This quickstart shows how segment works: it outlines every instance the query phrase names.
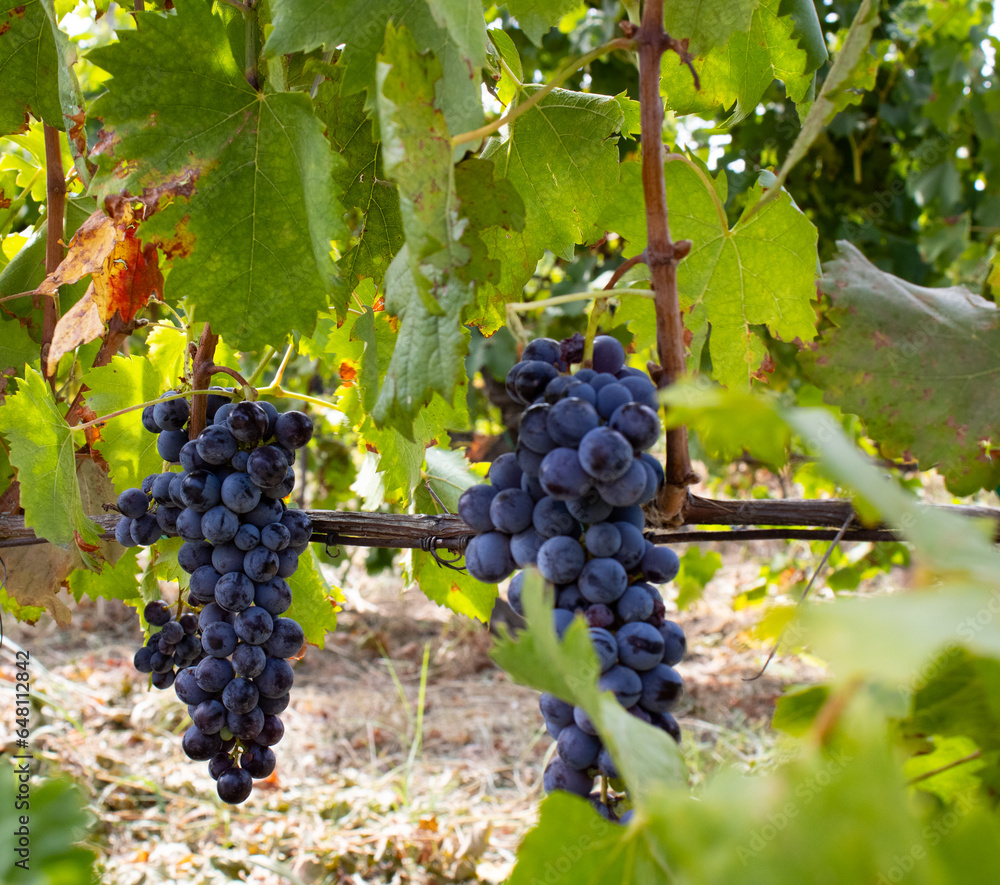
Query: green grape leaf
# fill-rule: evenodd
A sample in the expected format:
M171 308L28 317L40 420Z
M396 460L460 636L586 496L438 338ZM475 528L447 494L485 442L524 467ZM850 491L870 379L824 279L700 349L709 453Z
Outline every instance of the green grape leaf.
M796 25L794 35L798 38L800 47L806 51L808 59L807 71L815 71L828 59L829 55L817 12L817 8L812 0L791 0L782 6L783 12L788 15L794 20Z
M61 64L54 35L55 19L51 3L44 0L0 0L0 79L5 84L0 93L0 135L6 135L26 128L30 114L59 129L64 128L59 93L58 69Z
M1000 654L1000 633L994 618L981 625L982 613L994 604L996 574L1000 571L1000 555L992 543L993 522L980 526L968 519L926 506L862 455L826 408L784 410L783 415L793 430L818 454L823 473L856 494L856 500L880 515L888 525L897 527L913 547L920 564L918 585L901 606L897 597L839 599L831 606L810 607L801 613L799 624L807 633L810 647L842 677L861 672L876 672L884 683L909 682L931 653L955 643L957 635L970 649L994 657ZM917 593L920 588L948 587L946 593L926 589Z
M386 172L397 179L406 245L394 258L386 278L386 309L399 317L400 332L373 415L379 424L392 424L408 437L414 420L435 393L451 401L467 348L468 333L461 323L462 312L473 298L473 287L455 272L470 261L471 249L462 243L463 228L456 214L458 208L448 131L444 116L434 105L436 84L442 77L442 67L433 55L419 53L409 32L388 27L385 53L379 56L378 97Z
M315 553L311 546L300 555L296 572L287 579L292 592L292 603L284 616L295 620L302 626L307 642L324 649L326 633L335 629L337 622L338 601L343 599L341 591L326 581Z
M908 778L917 778L917 788L937 796L945 802L952 802L982 787L986 779L996 784L998 758L1000 754L996 750L986 753L972 740L964 736L946 737L936 735L932 738L933 750L921 753L907 760L904 770ZM988 767L993 770L985 771Z
M404 557L404 571L430 600L463 616L473 618L485 623L489 621L497 595L497 585L485 584L466 574L443 567L437 563L432 555L422 550L409 550ZM448 557L447 551L442 551L443 556Z
M343 163L332 152L306 94L259 93L248 85L230 47L224 20L198 0L178 0L178 15L140 14L137 32L123 32L119 43L92 51L89 58L113 75L107 91L92 108L119 141L113 147L115 167L105 170L101 186L111 191L183 184L193 191L189 201L179 199L144 225L143 234L175 258L167 293L197 307L199 316L225 331L230 345L241 351L281 342L293 330L310 333L318 311L324 309L335 272L329 243L345 234L332 171Z
M689 364L697 367L711 326L710 349L714 378L730 388L746 389L760 373L767 354L763 341L752 330L753 325L767 325L772 334L784 340L811 340L815 335L815 289L817 230L786 194L757 209L749 208L730 230L722 203L709 179L681 159L666 164L665 174L672 238L692 240L692 252L678 265L678 288L685 327L691 335ZM603 210L602 223L629 241L629 253L638 253L645 247L646 233L640 170L635 162L622 165L618 197ZM759 183L748 193L751 208L763 190Z
M995 488L1000 480L1000 463L991 457L988 445L1000 437L999 403L992 407L991 379L1000 377L995 355L1000 344L1000 314L995 305L962 287L924 288L887 274L868 262L853 245L841 240L837 257L825 265L821 285L834 304L830 317L834 323L801 358L806 373L823 388L826 401L864 419L868 434L882 445L888 454L910 453L926 469L935 465L954 494L967 495L981 488Z
M383 168L382 145L376 134L376 123L365 114L364 99L360 94L343 95L341 89L341 71L339 66L330 68L331 79L324 80L317 95L317 108L327 127L327 134L335 151L345 162L335 173L335 181L343 191L343 201L352 229L352 244L338 261L340 276L337 286L337 306L341 309L360 280L371 279L376 288L380 287L391 260L404 242L398 192L394 183L388 180Z
M481 234L492 258L500 263L500 279L477 285L476 304L467 320L489 335L505 323L504 304L519 298L524 286L535 271L537 263L547 249L560 257L572 258L575 244L599 241L605 231L599 220L604 206L620 199L616 191L620 177L616 134L627 119L620 103L613 97L586 94L557 89L511 124L508 138L491 140L481 157L494 163L497 180L511 183L524 202L524 230L495 226Z
M522 32L536 45L541 45L542 38L552 27L556 26L564 15L576 11L581 5L580 0L506 0L504 4L515 19Z
M105 564L100 571L81 569L74 571L69 578L69 587L78 603L85 595L94 599L118 599L129 603L140 599L140 593L138 577L141 570L137 561L137 548L128 548L113 565Z
M97 544L99 533L97 525L87 517L82 505L81 492L76 472L75 446L73 435L48 385L39 373L26 366L24 378L17 381L17 394L8 394L0 414L0 430L6 438L9 446L11 464L17 469L21 485L21 504L25 513L25 525L34 529L37 535L60 547L69 548L77 534L84 543Z
M107 462L117 495L128 488L137 487L147 475L160 472L162 460L156 450L156 435L146 431L141 422L142 411L137 409L109 420L100 430L101 438L94 445ZM109 364L92 369L84 375L83 382L89 389L86 396L87 405L100 415L154 400L165 391L165 377L151 359L127 358L115 356Z
M702 54L715 47L724 45L734 32L749 32L753 14L760 5L760 0L742 0L721 4L711 3L706 0L680 0L680 2L671 2L664 5L664 28L672 37L689 39L689 51L696 54Z
M726 43L696 57L693 63L700 80L700 89L696 89L691 73L675 53L665 53L662 60L661 92L666 98L667 108L679 114L700 113L710 117L720 108L732 110L723 127L732 127L751 113L775 78L782 80L790 98L797 103L804 100L812 85L812 73L823 60L800 46L796 32L797 22L792 16L779 14L780 0L762 0L753 11L749 30L733 32ZM813 48L814 39L806 42Z
M500 263L490 256L482 237L488 229L496 227L506 231L519 232L524 229L525 211L523 200L508 179L495 179L493 162L471 157L454 167L455 185L463 224L467 223L460 242L469 252L470 258L467 264L456 269L458 274L463 280L481 285L487 283L498 283L501 278Z
M846 37L817 98L810 106L795 141L787 154L775 181L771 184L762 199L769 199L780 190L792 168L805 156L809 149L837 114L852 104L859 103L865 93L874 87L880 61L867 51L874 28L879 24L878 3L873 0L866 0L860 5Z
M461 323L462 311L471 299L470 286L456 277L445 279L438 303L442 316L431 312L422 298L408 266L408 243L394 258L386 278L386 310L399 316L399 331L386 376L372 415L380 424L393 426L409 438L413 433L413 422L420 416L435 393L453 398L468 345L469 332Z
M358 430L359 436L367 451L365 461L352 488L365 499L365 509L374 510L386 502L404 505L409 503L412 491L420 481L427 445L435 443L446 447L449 441L448 428L467 426L466 384L456 387L453 403L449 404L436 394L427 407L421 410L412 425L411 437L404 436L400 430L391 426L377 427L368 415L361 420Z

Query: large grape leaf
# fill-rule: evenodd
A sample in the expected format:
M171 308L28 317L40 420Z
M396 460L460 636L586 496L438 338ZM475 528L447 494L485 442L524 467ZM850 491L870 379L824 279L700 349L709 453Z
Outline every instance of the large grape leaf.
M785 193L757 211L749 211L730 229L722 203L711 182L684 161L667 162L665 172L671 234L675 240L688 239L694 244L690 253L678 266L678 289L686 330L691 333L691 362L697 367L711 326L710 350L714 377L726 386L746 389L759 374L767 349L751 327L762 323L782 340L811 340L815 335L815 314L812 304L815 292L817 230ZM606 206L601 223L629 241L628 253L638 253L646 246L646 228L639 163L622 164L618 198ZM762 192L759 182L749 193L751 207Z
M104 190L131 189L134 193L185 177L195 188L189 203L179 200L143 226L144 237L156 240L174 260L167 295L196 305L200 317L225 330L231 346L244 351L281 341L293 330L311 332L318 311L324 309L335 272L329 242L345 234L332 173L342 162L331 151L307 94L259 93L248 85L231 49L224 21L198 0L178 0L178 15L140 14L137 32L123 32L119 43L93 51L89 58L112 74L108 92L96 101L93 110L117 140L110 149L117 165L102 177Z
M306 51L325 44L329 49L345 44L339 64L344 70L342 90L346 96L365 89L374 90L377 55L382 48L387 24L391 21L396 29L408 28L420 49L431 51L441 62L445 75L439 87L438 101L452 133L462 132L481 126L484 117L480 92L480 65L466 53L473 50L469 22L460 14L443 17L447 27L439 25L425 0L379 0L378 4L363 0L345 0L337 4L323 0L277 0L273 5L274 27L264 47L264 53L276 56L301 50ZM437 12L447 5L456 14L459 0L436 0ZM448 29L456 26L455 36Z
M476 225L503 223L517 224L519 201L508 189L494 187L490 165L462 177L464 195L471 197L470 216L459 217L462 209L445 118L436 105L437 88L444 72L433 54L420 54L408 32L389 27L385 53L379 57L378 98L386 171L397 180L406 245L395 257L386 278L386 310L399 316L400 332L373 414L379 424L393 423L405 436L410 436L413 420L436 392L446 401L452 401L468 344L468 332L462 323L462 314L474 297L475 285L496 274L496 263L489 257ZM499 196L490 209L484 211L482 200L484 189Z
M524 228L495 226L483 234L491 258L500 263L500 277L477 287L477 300L469 320L488 334L505 324L504 304L520 298L524 284L529 280L546 249L571 260L575 244L597 241L605 232L598 222L602 207L621 198L615 192L619 179L618 149L616 135L626 119L621 105L614 97L586 94L557 89L509 125L509 136L491 140L482 157L493 162L497 179L511 183L524 202Z
M724 126L731 127L751 113L775 77L783 81L788 95L796 103L804 100L812 85L812 75L826 57L819 52L814 29L808 15L808 5L795 4L800 16L778 14L781 0L762 0L753 11L749 29L734 31L725 43L696 56L694 66L700 78L700 89L696 89L690 72L674 53L665 53L662 62L661 92L666 98L667 108L680 114L699 113L711 116L721 107L732 111Z
M342 70L339 65L329 69L329 79L324 80L317 94L317 109L326 124L328 138L345 163L335 173L335 180L343 190L343 203L347 210L354 241L338 261L340 276L337 286L337 307L345 304L353 289L364 279L371 279L376 288L380 287L391 260L404 242L398 192L394 182L388 180L383 168L382 144L377 134L376 122L366 114L364 97L360 94L344 95L341 90Z
M80 486L77 479L74 437L47 383L36 370L26 366L24 378L18 380L16 394L8 394L0 414L0 430L7 439L11 464L17 469L21 485L21 504L24 510L25 524L51 543L65 548L74 542L75 535L86 544L98 543L99 529L83 510Z
M1000 309L963 287L923 288L881 271L848 242L840 240L838 257L825 265L821 285L834 304L829 316L833 324L801 359L806 372L824 391L825 400L864 419L868 433L890 454L908 453L926 468L936 465L951 491L961 496L996 486L1000 478L1000 461L992 459L989 448L1000 438L1000 403L995 402L994 381L1000 382Z

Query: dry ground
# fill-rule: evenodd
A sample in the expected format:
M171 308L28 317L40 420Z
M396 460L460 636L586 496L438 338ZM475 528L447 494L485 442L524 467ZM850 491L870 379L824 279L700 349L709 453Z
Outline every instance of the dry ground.
M155 692L130 666L140 635L135 612L116 603L81 604L68 631L46 620L33 627L6 623L7 638L32 652L35 687L45 700L33 714L33 744L46 769L66 770L87 789L95 825L88 842L98 852L102 881L116 885L165 882L204 883L400 883L501 882L511 869L519 840L533 823L540 794L540 773L551 742L541 731L535 691L513 684L487 656L493 640L484 628L459 620L413 591L402 594L398 577L369 578L357 563L340 580L349 596L337 631L300 661L275 775L260 783L246 804L233 810L218 800L205 764L188 761L179 748L186 713L171 691ZM724 567L711 582L704 599L678 618L689 636L689 657L680 665L688 693L679 713L693 783L724 763L751 769L772 759L775 740L768 727L773 705L785 684L818 678L819 671L796 657L778 656L762 679L747 682L767 654L746 632L761 611L732 612L731 598L759 575L759 559L780 547L764 544L740 550L730 543ZM0 747L10 747L12 713L3 681L10 678L9 659L0 662ZM425 649L428 657L425 699L421 710L419 693Z

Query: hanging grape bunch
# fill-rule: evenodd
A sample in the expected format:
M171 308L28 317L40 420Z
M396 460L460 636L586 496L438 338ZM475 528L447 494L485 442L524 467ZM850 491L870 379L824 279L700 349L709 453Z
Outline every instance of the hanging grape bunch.
M599 688L612 691L628 712L680 739L680 729L670 711L683 693L682 681L675 668L687 646L681 627L666 618L663 599L654 585L668 582L676 576L680 562L673 551L645 540L642 505L654 500L665 478L659 461L645 451L657 442L661 429L655 385L645 373L626 366L623 346L609 335L594 339L592 366L568 375L569 365L583 358L578 337L561 343L543 337L530 342L506 379L507 391L515 401L526 406L520 421L517 451L497 457L489 471L489 482L466 489L458 504L459 515L477 533L465 549L469 574L490 584L502 581L516 569L534 565L555 591L554 628L561 637L578 613L585 618L600 667ZM540 705L547 730L557 743L557 753L544 772L545 791L561 789L589 798L603 815L616 820L612 806L591 790L597 774L614 781L620 775L584 711L550 694L542 694ZM507 597L512 608L522 616L521 593L525 573L519 572L510 583Z
M282 499L293 491L295 451L309 442L313 429L311 418L298 410L279 414L271 403L246 401L234 405L223 395L208 395L207 425L196 440L188 440L189 405L185 399L164 400L146 408L141 416L145 429L157 434L157 450L165 461L182 468L148 476L140 487L125 490L116 501L121 515L115 537L124 546L150 545L163 536L183 538L177 562L191 576L186 596L182 593L174 612L160 599L146 605L143 615L151 630L148 643L135 654L134 666L160 689L173 688L193 720L183 736L182 747L189 758L207 762L221 799L230 804L242 803L251 793L253 779L268 777L277 763L272 747L282 739L284 728L279 715L287 707L294 674L287 659L299 653L305 633L295 620L281 616L291 605L292 593L285 579L293 574L311 536L311 521L302 511L287 509Z

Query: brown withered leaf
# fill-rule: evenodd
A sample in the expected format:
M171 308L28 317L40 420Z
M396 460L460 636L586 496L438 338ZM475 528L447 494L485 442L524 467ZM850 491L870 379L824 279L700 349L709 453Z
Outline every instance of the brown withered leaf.
M126 202L115 204L116 218L96 211L71 240L67 256L54 273L46 279L38 291L49 292L64 282L74 282L89 273L93 279L86 293L57 323L47 361L48 372L54 371L60 357L80 345L101 337L105 325L117 312L127 324L143 309L150 298L162 296L163 282L156 248L151 243L144 246L136 237L131 206Z
M87 275L101 272L118 239L124 236L124 231L131 222L131 208L128 213L119 223L98 209L83 223L70 240L66 256L56 269L46 277L37 290L40 294L52 295L61 285L74 283Z

